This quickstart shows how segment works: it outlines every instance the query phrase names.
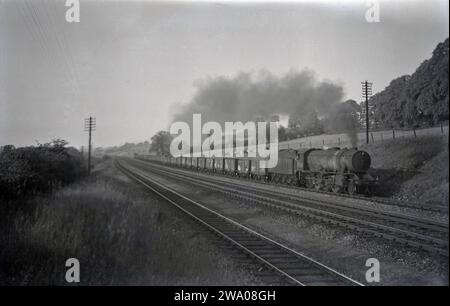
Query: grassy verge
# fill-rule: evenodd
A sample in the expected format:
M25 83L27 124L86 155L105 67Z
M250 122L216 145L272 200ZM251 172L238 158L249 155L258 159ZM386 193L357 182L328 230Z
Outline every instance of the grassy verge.
M74 257L80 260L82 285L201 285L252 284L251 277L244 271L237 268L201 235L178 212L125 178L115 170L109 168L92 178L59 190L50 195L16 202L0 203L0 284L39 285L65 285L66 259Z
M429 137L409 138L399 139L366 145L360 148L369 152L372 158L372 167L371 172L376 175L379 175L381 184L379 192L385 196L390 196L400 199L428 202L443 204L448 203L449 170L449 163L448 140L438 136L427 136Z

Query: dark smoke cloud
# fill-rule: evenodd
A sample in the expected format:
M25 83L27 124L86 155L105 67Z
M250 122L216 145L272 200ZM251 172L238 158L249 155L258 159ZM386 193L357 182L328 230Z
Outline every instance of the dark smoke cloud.
M312 70L297 71L293 70L280 77L275 76L267 71L263 70L258 73L240 73L234 77L224 77L208 78L195 82L194 85L197 89L193 99L187 104L178 106L173 115L174 121L192 122L192 113L201 113L203 122L212 120L221 123L227 121L242 121L255 120L262 117L268 119L274 114L294 116L298 118L304 118L314 110L319 117L329 114L330 110L342 100L343 94L342 87L329 81L319 81Z

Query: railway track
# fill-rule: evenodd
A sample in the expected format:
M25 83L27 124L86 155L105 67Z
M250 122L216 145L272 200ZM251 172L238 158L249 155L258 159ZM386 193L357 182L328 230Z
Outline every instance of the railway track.
M448 224L437 222L433 220L397 213L347 204L307 199L274 191L269 191L265 189L252 187L227 181L214 182L213 178L166 167L140 161L135 165L143 167L152 167L147 169L200 187L210 189L247 202L261 205L299 215L327 224L331 224L364 234L368 238L375 239L382 238L400 244L404 247L409 247L448 257Z
M313 285L328 286L361 286L362 284L342 274L337 271L302 254L231 219L185 196L145 175L136 169L132 169L120 161L116 161L116 165L122 172L135 181L141 184L194 219L238 249L242 251L255 260L284 279L289 283L294 285L309 286Z
M284 184L268 183L271 185L278 185L291 190L297 193L304 191L320 194L324 194L329 195L352 199L370 201L374 203L399 207L406 208L411 208L426 211L436 212L449 214L449 210L448 206L441 205L435 204L431 204L423 205L419 203L408 201L403 201L391 199L375 196L370 196L354 194L353 195L342 193L337 193L323 190L319 190L308 188ZM268 185L264 182L260 182L252 180L255 183L259 183L263 185ZM141 161L154 163L153 161L145 160Z
M338 194L332 192L324 191L319 191L305 188L301 187L298 187L299 190L310 191L337 196L354 199L369 200L375 203L400 207L407 208L412 208L421 210L426 211L430 211L442 213L449 213L449 209L447 206L435 204L423 205L419 203L409 201L405 201L383 198L384 197L373 196L369 197L362 195ZM297 188L291 186L288 188Z

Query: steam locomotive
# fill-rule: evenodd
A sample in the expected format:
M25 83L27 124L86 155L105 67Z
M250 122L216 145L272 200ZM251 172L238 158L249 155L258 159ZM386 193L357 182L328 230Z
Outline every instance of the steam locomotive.
M377 178L372 177L368 172L371 162L370 155L366 152L353 148L349 149L336 147L327 149L314 148L306 149L280 149L278 155L278 164L273 168L268 169L259 167L261 159L253 157L214 157L210 158L204 157L181 157L146 155L135 154L135 159L156 161L168 165L191 169L202 172L215 173L260 181L291 185L338 193L356 194L354 193L370 194L377 183Z

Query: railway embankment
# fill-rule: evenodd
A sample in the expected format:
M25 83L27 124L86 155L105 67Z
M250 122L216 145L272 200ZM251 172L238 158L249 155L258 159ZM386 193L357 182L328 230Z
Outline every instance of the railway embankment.
M441 205L448 205L449 173L443 169L448 169L449 165L448 139L440 136L427 136L429 137L409 138L399 139L361 146L361 149L365 150L371 155L372 161L372 166L370 172L380 177L380 184L378 192L380 195L402 200L425 203L433 203Z

